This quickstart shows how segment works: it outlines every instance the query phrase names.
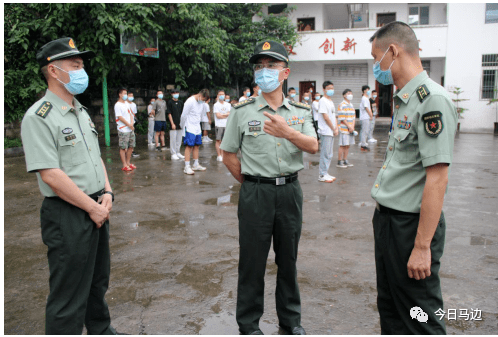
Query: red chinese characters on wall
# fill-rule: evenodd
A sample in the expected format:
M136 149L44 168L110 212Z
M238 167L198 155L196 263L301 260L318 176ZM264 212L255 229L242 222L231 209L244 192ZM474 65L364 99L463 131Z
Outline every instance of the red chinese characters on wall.
M355 40L353 39L355 38L351 39L348 37L344 42L344 48L340 50L343 51L349 52L349 50L353 49L353 53L355 54L355 47L357 43L353 41Z
M284 48L285 47L288 54L289 55L297 55L296 52L293 51L293 47L288 45L284 43L283 44Z
M324 53L326 54L330 51L331 54L335 54L335 40L336 39L332 38L332 42L329 41L329 39L324 40L326 41L319 47L320 50L323 46Z

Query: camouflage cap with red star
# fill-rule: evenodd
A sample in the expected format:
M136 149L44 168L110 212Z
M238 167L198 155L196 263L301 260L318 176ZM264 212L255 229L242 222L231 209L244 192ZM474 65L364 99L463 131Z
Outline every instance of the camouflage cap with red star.
M53 61L67 58L71 57L78 56L84 59L92 58L96 54L92 51L79 51L76 46L73 39L69 37L65 37L49 42L41 47L38 51L36 55L37 62L39 63L40 67L42 67Z
M263 56L268 56L282 61L289 62L288 55L287 51L283 44L270 40L266 40L259 43L255 46L254 54L250 57L249 63L255 64L259 58Z

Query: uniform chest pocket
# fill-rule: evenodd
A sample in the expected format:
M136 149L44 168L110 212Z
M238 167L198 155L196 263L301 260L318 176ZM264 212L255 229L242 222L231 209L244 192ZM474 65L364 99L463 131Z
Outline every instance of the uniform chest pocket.
M418 141L415 134L411 134L409 130L397 130L395 137L395 143L396 141L394 158L397 162L402 163L412 163L417 161L420 157L418 146Z
M82 164L86 162L86 146L81 136L82 135L76 135L76 138L68 140L64 137L59 138L59 149L61 165L63 167L69 167L78 165Z
M261 154L268 153L267 146L268 148L268 140L269 136L262 131L248 131L244 133L243 143L244 141L247 152L255 154Z

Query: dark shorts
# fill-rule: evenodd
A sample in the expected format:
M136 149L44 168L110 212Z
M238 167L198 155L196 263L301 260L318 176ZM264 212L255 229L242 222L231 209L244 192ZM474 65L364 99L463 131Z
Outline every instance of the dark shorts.
M162 131L166 131L167 127L166 121L155 121L154 124L154 131L158 132Z
M193 133L186 132L186 134L184 138L184 145L191 147L198 145L202 145L202 136L201 134L197 135L191 134Z

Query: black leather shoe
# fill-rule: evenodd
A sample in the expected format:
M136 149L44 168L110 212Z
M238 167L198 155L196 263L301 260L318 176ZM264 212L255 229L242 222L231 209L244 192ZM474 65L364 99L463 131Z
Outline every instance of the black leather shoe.
M283 326L280 326L281 330L280 328L279 334L294 335L306 335L306 333L303 327L301 326L297 326L292 328L288 328Z
M250 333L248 334L250 335L264 335L264 333L259 329L254 331Z

